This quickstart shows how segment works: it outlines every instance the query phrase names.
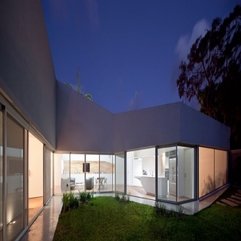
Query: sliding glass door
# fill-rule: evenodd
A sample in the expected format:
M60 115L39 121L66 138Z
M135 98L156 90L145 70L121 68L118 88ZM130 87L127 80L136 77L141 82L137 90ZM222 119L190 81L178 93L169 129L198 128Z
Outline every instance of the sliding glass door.
M9 116L7 116L7 146L6 155L7 165L6 188L6 214L7 212L6 221L6 232L7 240L14 240L24 228L24 128L22 127Z
M181 202L195 198L194 197L194 186L195 182L194 177L194 148L190 147L180 146L174 146L172 147L158 148L158 199L162 200L166 200L174 202Z

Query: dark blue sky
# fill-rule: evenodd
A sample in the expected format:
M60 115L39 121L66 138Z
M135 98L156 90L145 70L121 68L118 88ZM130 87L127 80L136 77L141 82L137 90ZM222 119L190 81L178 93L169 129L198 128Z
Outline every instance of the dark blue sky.
M179 101L175 82L178 75L178 66L181 59L185 57L193 41L200 35L204 33L215 17L225 17L239 1L235 0L205 0L201 1L191 0L170 0L166 1L158 0L42 0L52 56L55 68L55 73L58 80L76 85L79 78L83 92L91 93L95 102L113 112L118 112Z

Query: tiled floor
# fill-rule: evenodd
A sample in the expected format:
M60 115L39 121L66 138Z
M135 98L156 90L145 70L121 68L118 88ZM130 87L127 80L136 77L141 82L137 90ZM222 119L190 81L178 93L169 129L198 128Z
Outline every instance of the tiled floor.
M43 211L36 220L25 235L21 240L22 241L52 241L57 224L59 215L62 207L62 203L61 196L53 196L48 205L44 207Z

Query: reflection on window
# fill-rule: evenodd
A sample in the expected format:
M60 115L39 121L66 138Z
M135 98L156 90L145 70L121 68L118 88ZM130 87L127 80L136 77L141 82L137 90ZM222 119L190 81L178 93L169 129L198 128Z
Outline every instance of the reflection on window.
M7 240L12 240L23 230L24 224L24 190L23 186L24 166L23 154L24 146L24 129L19 125L10 117L8 115L7 122L7 148L6 152L8 169L7 167L7 200L6 204L7 212Z

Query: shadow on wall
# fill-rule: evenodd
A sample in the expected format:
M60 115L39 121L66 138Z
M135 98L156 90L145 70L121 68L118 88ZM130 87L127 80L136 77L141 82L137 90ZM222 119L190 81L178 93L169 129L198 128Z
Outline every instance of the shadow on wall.
M221 172L219 172L216 178L215 183L215 187L218 188L226 184L227 180L226 182L226 174Z
M204 181L204 186L201 192L201 196L203 196L208 193L214 190L215 188L215 183L213 179L209 176L207 177L207 181L208 182Z

